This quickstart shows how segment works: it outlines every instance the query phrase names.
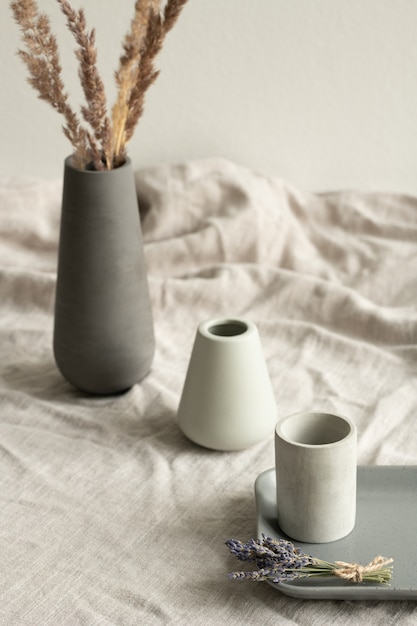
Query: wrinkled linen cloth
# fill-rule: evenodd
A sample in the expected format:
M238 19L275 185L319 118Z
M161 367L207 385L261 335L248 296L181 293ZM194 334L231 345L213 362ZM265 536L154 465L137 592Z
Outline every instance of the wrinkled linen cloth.
M317 194L304 193L277 178L263 176L220 158L139 170L136 175L156 335L156 352L151 374L125 394L114 397L90 397L72 388L57 371L52 354L53 311L62 181L3 180L0 185L0 547L0 624L26 626L176 624L193 625L292 624L417 624L417 602L380 602L306 601L285 596L266 583L231 581L227 572L242 568L223 543L231 537L245 541L256 535L254 481L261 472L274 466L274 435L245 451L228 453L203 449L187 440L176 425L176 413L198 323L210 317L247 317L258 326L280 416L303 410L329 411L350 417L358 427L358 464L417 465L417 197L348 191Z

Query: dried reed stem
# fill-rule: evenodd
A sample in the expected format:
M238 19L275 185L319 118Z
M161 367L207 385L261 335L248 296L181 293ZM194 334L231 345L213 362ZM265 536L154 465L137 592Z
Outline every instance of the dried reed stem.
M116 162L123 161L125 157L125 130L129 109L128 104L133 86L137 83L142 48L146 34L151 11L155 13L159 13L160 7L160 0L136 0L133 18L131 22L130 29L126 35L123 44L124 53L120 58L119 67L115 74L116 83L118 87L118 92L116 101L112 110L113 132L113 151Z
M112 130L110 120L107 114L106 96L103 82L97 70L97 52L95 44L95 29L88 32L86 23L85 14L82 8L76 11L72 8L67 0L58 0L62 10L67 19L67 24L79 47L76 53L79 64L79 75L87 105L81 108L84 119L88 122L93 130L94 137L101 149L97 149L94 145L93 154L93 161L95 169L103 169L103 159L107 169L112 169Z
M125 128L125 144L131 139L137 124L143 112L146 92L158 76L159 71L155 69L154 64L155 58L161 49L166 35L174 25L178 18L187 0L168 0L163 11L163 15L154 11L152 7L149 15L146 35L143 43L136 80L130 91L130 96L128 102L128 113Z
M36 0L13 0L10 5L15 19L20 28L22 39L28 51L18 50L19 55L28 68L29 74L28 81L34 89L38 92L39 98L46 101L64 117L66 124L63 128L64 133L73 145L76 154L77 166L84 167L88 157L89 136L87 132L80 124L77 116L72 109L68 102L68 95L65 91L61 76L61 68L56 38L51 31L49 18L46 14L40 13Z

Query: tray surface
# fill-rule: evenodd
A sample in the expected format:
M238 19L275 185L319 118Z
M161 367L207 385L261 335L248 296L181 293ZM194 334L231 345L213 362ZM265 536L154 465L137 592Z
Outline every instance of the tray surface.
M358 584L341 580L335 577L302 579L280 584L269 583L284 594L295 597L309 599L384 600L417 600L417 466L358 466L356 527L347 537L331 543L311 544L290 540L306 553L327 561L341 560L348 562L358 562L365 565L378 555L394 559L391 584L365 583ZM276 486L275 467L259 475L255 483L255 493L257 512L257 532L259 539L262 534L275 538L288 538L280 529L276 520Z

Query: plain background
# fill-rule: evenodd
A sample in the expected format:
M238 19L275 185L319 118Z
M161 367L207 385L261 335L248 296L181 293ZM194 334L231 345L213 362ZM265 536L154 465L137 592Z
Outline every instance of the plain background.
M168 36L157 64L162 73L147 95L146 109L128 150L135 167L220 156L311 191L348 188L417 194L417 0L189 0L177 25ZM40 101L25 80L26 70L15 53L19 45L19 32L11 17L8 0L0 1L0 55L2 72L0 108L0 177L31 176L53 179L62 176L63 160L72 149L60 130L62 121L52 108ZM122 40L133 14L134 0L71 0L74 7L84 6L89 24L96 27L99 53L99 65L111 104L114 100L114 71L117 66ZM82 100L73 53L74 45L55 0L39 0L39 7L49 13L59 40L64 77L73 105L77 108Z

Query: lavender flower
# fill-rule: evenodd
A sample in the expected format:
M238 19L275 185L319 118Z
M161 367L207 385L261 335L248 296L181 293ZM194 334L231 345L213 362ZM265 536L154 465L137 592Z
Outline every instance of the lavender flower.
M239 571L230 573L229 578L236 580L270 581L274 583L286 582L304 577L335 576L357 583L364 581L382 583L387 583L391 578L392 572L390 566L393 560L378 556L366 566L338 561L331 563L309 556L289 541L282 539L277 540L263 535L260 540L250 539L247 543L243 543L238 540L232 539L225 542L231 553L241 561L252 562L259 568L253 571Z

